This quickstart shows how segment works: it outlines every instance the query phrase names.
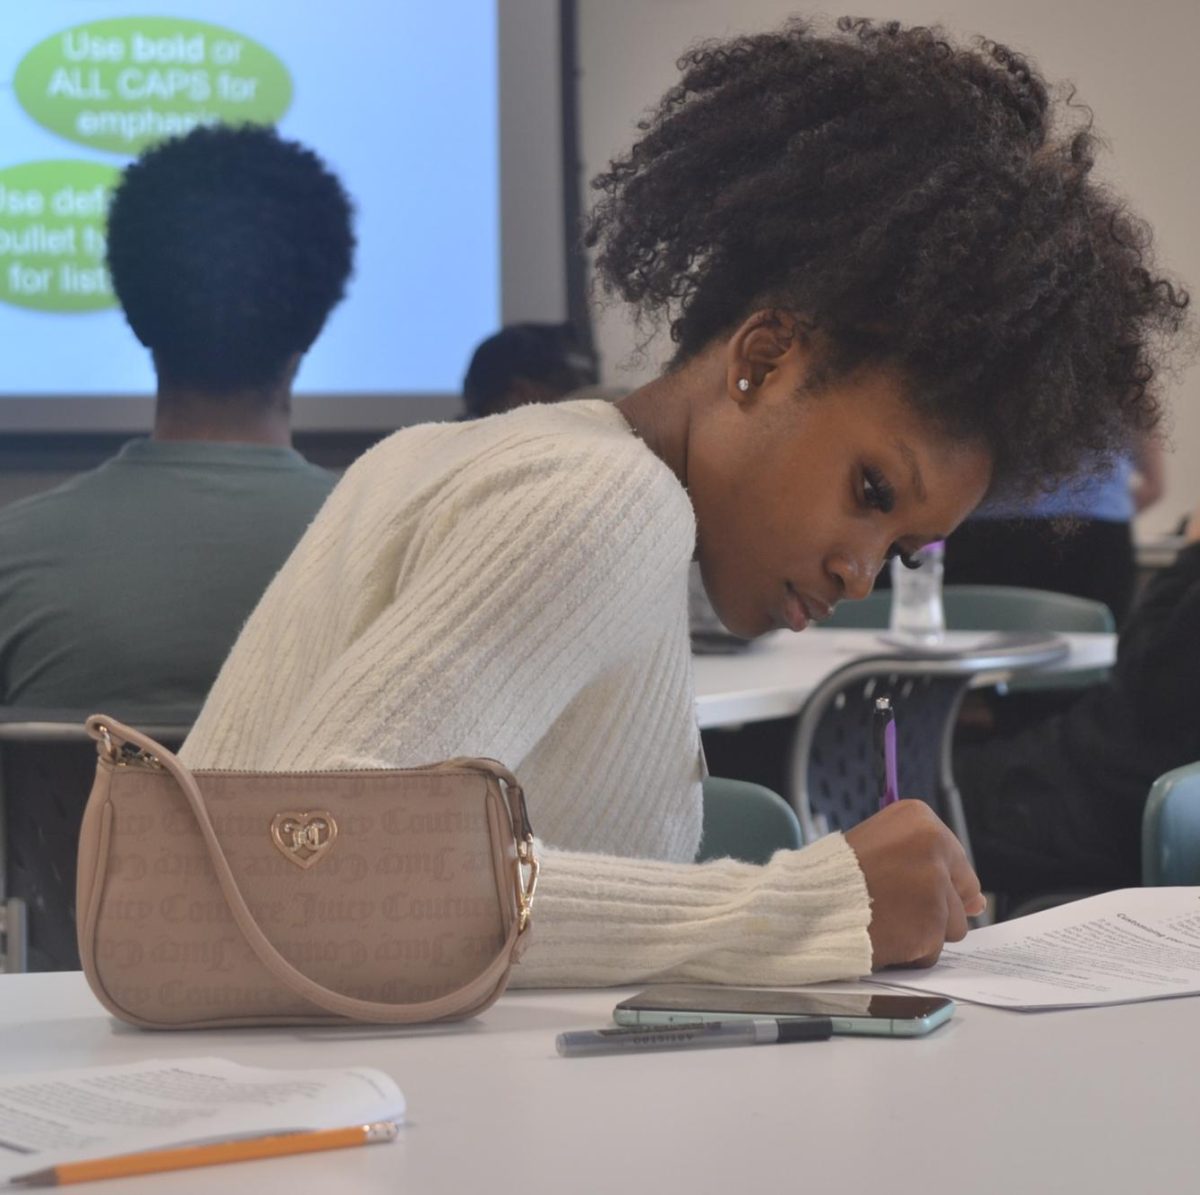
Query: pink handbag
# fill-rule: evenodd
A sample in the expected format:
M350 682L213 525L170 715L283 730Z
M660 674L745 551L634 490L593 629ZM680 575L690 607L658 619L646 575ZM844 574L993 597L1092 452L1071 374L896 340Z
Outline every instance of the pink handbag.
M95 714L86 724L99 749L98 769L81 828L77 882L77 926L83 969L96 997L120 1019L149 1029L279 1025L358 1020L400 1024L450 1020L477 1014L499 997L528 938L538 866L521 787L511 772L489 759L459 759L413 769L283 773L189 770L155 741L109 718Z

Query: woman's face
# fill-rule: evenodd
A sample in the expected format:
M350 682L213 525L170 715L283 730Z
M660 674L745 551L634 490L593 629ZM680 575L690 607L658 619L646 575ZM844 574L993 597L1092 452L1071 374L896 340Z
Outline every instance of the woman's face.
M796 363L779 362L744 395L736 391L736 367L729 373L729 395L694 420L688 438L687 482L698 522L698 557L708 595L728 629L749 638L783 626L798 631L827 616L839 600L867 597L884 562L898 552L909 553L950 533L982 499L990 483L991 459L982 445L952 441L929 425L904 398L900 382L883 370L863 369L812 394L802 394L804 374Z

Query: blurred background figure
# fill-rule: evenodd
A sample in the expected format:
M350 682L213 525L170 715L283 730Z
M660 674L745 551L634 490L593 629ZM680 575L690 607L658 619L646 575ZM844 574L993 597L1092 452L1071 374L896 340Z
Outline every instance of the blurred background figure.
M570 323L521 323L507 326L479 344L472 357L463 382L464 418L473 419L500 413L525 404L556 402L577 391L597 385L598 369L595 355L581 343L577 332Z
M152 147L126 170L108 212L108 264L118 299L132 332L153 356L157 387L153 435L132 441L100 467L0 511L0 705L102 709L107 712L199 706L247 616L335 483L335 475L312 465L291 447L291 390L299 364L343 294L353 261L352 208L340 182L313 152L263 126L205 127Z
M955 752L954 774L963 799L977 870L985 888L1009 897L1009 906L1032 894L1051 891L1105 889L1138 885L1141 881L1141 817L1151 785L1163 773L1200 759L1200 722L1195 715L1195 695L1200 684L1200 508L1186 524L1186 543L1172 565L1156 573L1120 633L1117 663L1109 680L1086 691L1068 710L1013 735L998 735L982 743L961 744Z
M987 502L946 541L945 579L948 584L997 584L1056 591L1103 602L1110 609L1119 628L1126 622L1134 599L1137 575L1132 520L1160 499L1164 491L1164 466L1161 442L1146 437L1131 456L1090 474L1078 477L1033 502L1020 506Z

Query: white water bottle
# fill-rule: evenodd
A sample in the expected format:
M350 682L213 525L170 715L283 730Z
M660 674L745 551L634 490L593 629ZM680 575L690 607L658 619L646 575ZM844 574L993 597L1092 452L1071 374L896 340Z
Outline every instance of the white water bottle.
M933 541L914 554L921 566L914 569L906 566L899 557L894 557L891 564L892 596L889 627L892 633L918 643L933 644L941 642L946 631L943 601L944 541Z

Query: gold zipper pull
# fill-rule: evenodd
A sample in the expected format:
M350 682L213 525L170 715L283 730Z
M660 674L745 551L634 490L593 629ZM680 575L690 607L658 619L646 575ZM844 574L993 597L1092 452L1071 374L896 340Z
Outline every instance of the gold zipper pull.
M151 753L126 742L119 742L114 739L107 726L100 724L96 728L100 738L100 754L116 767L145 767L158 770L164 770L161 761Z
M164 766L156 756L146 750L124 743L120 757L117 761L117 766L134 767L141 767L156 770L164 770Z

